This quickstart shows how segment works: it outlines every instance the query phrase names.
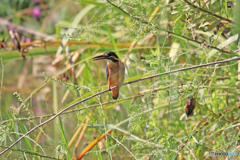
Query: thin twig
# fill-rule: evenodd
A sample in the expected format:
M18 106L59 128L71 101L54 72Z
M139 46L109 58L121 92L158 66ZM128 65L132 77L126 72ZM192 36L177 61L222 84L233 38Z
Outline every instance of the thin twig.
M137 157L124 145L116 138L114 137L109 134L108 135L113 139L124 148L125 148L125 150L129 152L135 160L137 160Z
M111 90L125 85L134 83L140 81L156 77L164 75L173 73L187 70L192 69L199 68L211 65L217 64L224 63L236 60L240 60L240 58L238 57L235 57L225 60L208 63L194 66L190 67L183 68L174 70L161 73L150 76L149 76L142 78L127 82L117 86L110 88ZM103 91L102 91L95 94L77 102L65 108L60 111L55 115L49 119L41 123L30 130L17 140L7 148L0 153L1 156L3 154L15 145L26 136L32 132L36 129L51 121L60 115L65 111L73 107L74 106L86 101L92 98L102 94L109 91L108 89Z
M134 16L127 12L123 9L121 7L117 6L108 0L107 1L107 2L116 8L117 8L127 15L134 19L139 21L145 24L151 25L151 26L156 28L157 29L164 31L170 34L178 36L187 40L187 41L191 41L200 44L198 45L202 45L202 42L200 42L196 40L191 39L187 37L180 35L170 31L160 28L159 27L152 24L152 23L145 20L141 18ZM227 53L232 53L228 51L227 51L211 45L210 45L207 47L218 50L219 51Z
M44 155L41 155L35 152L31 152L26 150L15 149L11 148L10 150L14 151L18 151L32 155L34 155L46 158L53 159L57 159L57 158ZM0 147L1 148L7 148L9 147L1 146Z
M221 16L213 13L209 11L195 5L188 1L189 0L184 0L187 4L197 9L209 14L220 19L227 21L231 23L235 23L233 21L227 18Z

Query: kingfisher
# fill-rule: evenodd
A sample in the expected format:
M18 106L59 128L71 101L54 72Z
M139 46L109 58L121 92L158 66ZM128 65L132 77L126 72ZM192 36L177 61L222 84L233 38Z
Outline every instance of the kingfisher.
M104 58L107 62L106 69L106 74L108 82L108 88L112 93L112 97L115 101L118 98L119 94L119 87L115 88L111 90L112 87L122 84L124 80L125 69L124 64L119 58L116 54L116 53L112 51L107 51L109 52L105 52L104 54L93 58L94 61L99 60L103 60Z

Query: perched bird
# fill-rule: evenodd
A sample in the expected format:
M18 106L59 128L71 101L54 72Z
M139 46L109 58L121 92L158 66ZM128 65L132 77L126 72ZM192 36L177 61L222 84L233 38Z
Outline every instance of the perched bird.
M191 116L195 113L192 111L194 111L196 104L196 99L192 97L191 97L185 107L186 111L186 113L187 117Z
M100 60L104 59L107 60L106 71L107 79L108 81L109 91L113 92L112 93L112 98L116 100L118 98L119 94L119 87L115 88L111 90L110 88L114 87L115 86L119 85L123 83L124 79L125 68L123 63L115 53L111 51L107 51L109 52L105 52L103 55L99 56L93 58L93 60Z

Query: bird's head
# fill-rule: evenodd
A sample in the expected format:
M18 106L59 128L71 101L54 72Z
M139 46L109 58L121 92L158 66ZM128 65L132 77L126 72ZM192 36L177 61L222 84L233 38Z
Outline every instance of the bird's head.
M107 52L106 52L102 55L94 57L93 59L94 61L99 60L106 59L106 60L111 62L115 62L119 61L119 59L115 52L109 51Z

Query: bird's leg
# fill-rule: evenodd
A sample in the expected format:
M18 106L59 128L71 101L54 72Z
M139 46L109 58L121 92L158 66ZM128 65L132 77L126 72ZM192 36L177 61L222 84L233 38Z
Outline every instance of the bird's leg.
M109 84L108 90L111 91L110 85Z

